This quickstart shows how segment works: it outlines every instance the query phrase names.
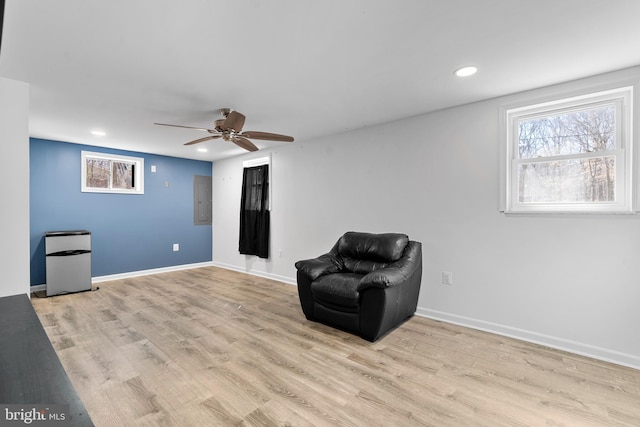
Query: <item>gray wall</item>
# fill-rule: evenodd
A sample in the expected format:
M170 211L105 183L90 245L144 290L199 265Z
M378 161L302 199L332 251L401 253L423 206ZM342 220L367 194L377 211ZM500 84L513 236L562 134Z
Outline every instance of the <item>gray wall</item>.
M0 77L0 194L2 198L0 213L2 221L2 229L0 249L0 297L25 293L29 295L29 141L28 134L29 86L24 83Z
M500 212L500 107L522 101L540 99L551 94L563 94L586 87L597 89L617 81L640 80L640 67L528 93L476 103L311 141L302 141L272 149L272 212L271 257L268 261L238 254L238 223L242 162L256 155L250 154L214 163L214 223L213 258L218 265L295 283L295 260L314 257L330 249L340 235L349 230L376 232L404 232L423 243L424 269L418 314L512 336L640 368L640 335L635 331L640 322L640 215L505 215ZM453 286L441 285L441 271L453 272Z

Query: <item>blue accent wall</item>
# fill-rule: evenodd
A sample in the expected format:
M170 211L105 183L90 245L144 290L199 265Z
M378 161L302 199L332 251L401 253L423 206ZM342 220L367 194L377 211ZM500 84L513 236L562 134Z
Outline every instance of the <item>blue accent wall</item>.
M212 162L207 162L32 138L30 142L30 211L31 285L46 284L44 233L48 231L86 229L92 233L92 277L187 264L212 261L212 229L210 225L194 225L193 198L193 175L212 176ZM126 194L86 193L81 192L81 150L145 158L144 180L145 191L143 195ZM173 252L172 246L175 242L181 246L179 252ZM151 165L156 165L156 173L150 173Z

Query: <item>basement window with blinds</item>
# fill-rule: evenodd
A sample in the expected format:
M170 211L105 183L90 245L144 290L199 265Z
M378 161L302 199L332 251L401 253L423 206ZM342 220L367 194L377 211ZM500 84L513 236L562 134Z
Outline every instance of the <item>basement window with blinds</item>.
M504 213L632 213L632 109L633 87L621 88L503 110L506 127L506 158L504 182Z
M95 152L82 151L81 158L81 192L88 192L113 193L124 194L144 194L144 159L142 158Z

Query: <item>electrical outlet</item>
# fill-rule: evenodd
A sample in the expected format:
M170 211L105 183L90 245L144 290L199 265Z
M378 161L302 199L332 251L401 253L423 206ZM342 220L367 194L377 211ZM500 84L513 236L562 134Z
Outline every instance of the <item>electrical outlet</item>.
M179 251L179 245L178 243L174 243L173 246L173 251L175 252Z
M452 272L447 272L443 271L442 274L442 284L445 285L452 285L453 283L453 281Z

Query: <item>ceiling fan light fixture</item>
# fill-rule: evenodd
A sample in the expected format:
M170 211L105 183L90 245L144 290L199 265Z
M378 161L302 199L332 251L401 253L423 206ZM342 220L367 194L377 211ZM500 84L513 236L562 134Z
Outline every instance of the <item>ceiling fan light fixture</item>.
M454 72L455 75L459 77L468 77L474 75L478 70L479 69L475 66L465 66L458 69Z
M206 152L208 151L207 148L198 148L197 151L200 152Z

